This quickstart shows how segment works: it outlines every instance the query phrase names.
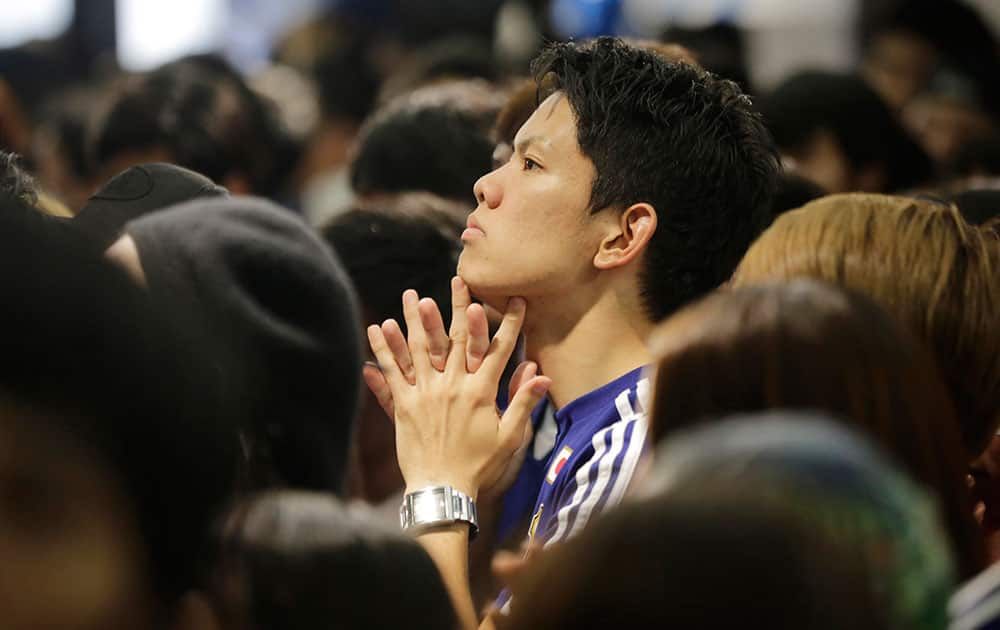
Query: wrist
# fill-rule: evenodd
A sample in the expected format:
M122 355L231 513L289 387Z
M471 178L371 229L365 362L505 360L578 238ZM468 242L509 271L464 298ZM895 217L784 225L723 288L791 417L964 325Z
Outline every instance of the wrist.
M477 507L474 498L448 485L432 485L408 492L404 495L399 512L401 529L412 534L420 534L429 530L439 530L443 528L452 528L458 525L464 526L470 540L474 538L479 528Z

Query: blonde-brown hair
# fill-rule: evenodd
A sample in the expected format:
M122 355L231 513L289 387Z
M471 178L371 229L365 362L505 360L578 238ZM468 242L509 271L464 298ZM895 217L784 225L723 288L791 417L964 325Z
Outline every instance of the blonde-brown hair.
M838 194L822 198L783 215L753 244L733 275L733 286L800 277L825 279L869 296L928 347L949 389L958 413L963 441L971 458L979 453L995 430L1000 410L1000 288L997 274L1000 270L1000 245L991 234L967 224L954 206L911 198L871 194Z

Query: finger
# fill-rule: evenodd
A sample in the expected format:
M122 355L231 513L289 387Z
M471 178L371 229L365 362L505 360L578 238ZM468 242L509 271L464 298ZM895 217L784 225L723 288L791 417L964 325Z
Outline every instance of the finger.
M505 586L509 584L509 580L523 569L525 562L524 554L505 550L501 550L496 553L491 562L491 570L494 576Z
M537 364L530 361L526 361L519 364L511 377L508 389L508 401L512 400L521 384L537 375Z
M499 378L516 346L526 311L526 304L523 298L516 297L510 299L499 328L494 336L491 346L483 363L489 371L488 375L491 380Z
M449 332L450 344L448 363L452 370L467 371L466 348L468 337L468 327L466 311L471 302L471 297L467 286L460 277L454 276L451 283L452 318Z
M379 364L382 375L391 389L397 389L409 384L396 362L395 357L386 340L382 328L376 325L372 325L367 328L369 343L376 360Z
M415 372L406 338L397 322L393 319L388 319L380 326L387 345L393 356L393 362L398 366L400 371L409 384L415 384ZM384 372L385 367L384 363L380 360L380 366Z
M411 359L413 363L415 373L418 375L430 367L427 338L419 313L419 296L415 290L409 289L404 292L402 297L404 318L407 325L407 340Z
M522 446L524 436L531 419L531 412L539 404L550 388L552 380L544 376L536 376L522 384L515 394L508 407L501 419L498 438L500 450L511 456Z
M378 366L372 363L366 362L363 367L362 374L364 381L382 408L390 419L394 421L394 406L391 389Z
M418 302L418 310L423 328L428 342L428 348L431 365L439 371L444 371L448 355L449 339L444 328L443 319L436 303L431 298L424 298Z
M475 373L482 364L490 346L489 335L489 329L485 311L480 304L471 304L466 310L468 330L468 338L466 350L466 368L469 373Z

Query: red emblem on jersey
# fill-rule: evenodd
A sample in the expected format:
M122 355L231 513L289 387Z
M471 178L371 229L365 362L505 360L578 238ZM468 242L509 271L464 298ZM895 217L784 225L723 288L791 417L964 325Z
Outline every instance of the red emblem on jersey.
M554 484L555 480L567 462L573 451L571 447L567 446L564 446L553 461L546 477L546 481L550 484Z

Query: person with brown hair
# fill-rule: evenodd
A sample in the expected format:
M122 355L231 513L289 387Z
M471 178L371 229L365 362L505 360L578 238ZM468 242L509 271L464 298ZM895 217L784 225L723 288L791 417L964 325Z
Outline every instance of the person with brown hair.
M683 310L659 326L649 340L657 365L649 436L658 442L667 434L723 415L778 409L813 409L835 414L869 435L875 442L898 459L913 477L933 491L941 504L962 576L971 576L984 566L982 543L975 530L969 497L964 485L964 461L954 411L947 392L922 348L870 300L815 281L796 281L786 285L761 285L717 293Z
M779 217L750 248L731 279L734 286L804 277L823 279L868 295L929 348L954 402L968 461L973 459L983 450L1000 421L1000 326L996 325L1000 306L1000 249L990 235L967 224L955 207L926 200L871 194L842 194L825 197Z

